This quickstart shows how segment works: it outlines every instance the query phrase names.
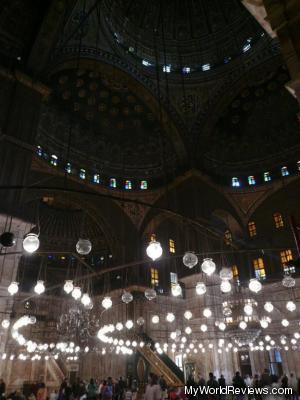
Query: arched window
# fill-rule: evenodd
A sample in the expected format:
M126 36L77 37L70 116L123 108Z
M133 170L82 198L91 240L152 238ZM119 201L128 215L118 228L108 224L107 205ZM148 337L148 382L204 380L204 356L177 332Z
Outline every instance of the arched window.
M263 259L260 257L258 258L253 260L253 268L254 266L255 277L260 280L264 280L266 277L266 275L264 263Z
M154 268L151 268L151 285L154 286L158 286L159 284L159 273L158 269Z
M126 180L125 183L125 189L127 190L131 190L132 188L132 182L130 180Z
M284 221L281 213L277 212L273 214L274 224L275 222L275 227L278 229L284 227Z
M286 166L285 166L281 168L281 174L284 178L284 176L288 176L289 174L289 172Z
M267 182L271 181L271 177L269 172L265 172L264 175L264 181Z
M65 168L66 172L70 174L72 172L72 168L71 163L67 162L69 163L67 163Z
M41 147L42 146L37 146L37 152L38 156L42 157L43 153L43 151Z
M86 179L86 173L85 169L80 169L79 176L81 179Z
M295 266L291 265L288 265L288 262L293 260L293 255L291 249L287 249L280 252L280 254L281 264L283 268L285 273L295 273Z
M226 245L230 245L232 242L232 235L230 231L228 230L226 230L224 234L224 241Z
M233 177L232 180L232 187L240 187L240 182L238 178L237 177Z
M173 239L169 239L169 249L170 253L175 253L175 241Z
M141 181L140 185L140 189L143 190L149 189L148 188L148 184L146 180L142 180L144 181Z
M255 185L256 184L255 177L253 176L248 176L248 184L251 185Z
M257 232L256 227L256 225L254 221L250 221L248 224L248 226L249 236L252 237L256 236Z
M58 162L58 157L56 155L52 154L50 160L51 165L56 166L57 166Z
M110 178L109 182L109 186L112 188L116 188L117 186L117 182L115 178Z
M98 174L94 174L93 177L93 183L98 184L100 183L100 175Z

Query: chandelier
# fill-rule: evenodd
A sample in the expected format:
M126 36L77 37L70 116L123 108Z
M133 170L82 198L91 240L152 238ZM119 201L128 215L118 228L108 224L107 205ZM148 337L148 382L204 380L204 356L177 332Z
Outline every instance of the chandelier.
M100 326L99 321L96 316L97 315L91 313L87 310L74 306L67 312L61 315L57 324L57 331L60 337L66 340L72 340L78 344L85 345L92 341L93 341Z

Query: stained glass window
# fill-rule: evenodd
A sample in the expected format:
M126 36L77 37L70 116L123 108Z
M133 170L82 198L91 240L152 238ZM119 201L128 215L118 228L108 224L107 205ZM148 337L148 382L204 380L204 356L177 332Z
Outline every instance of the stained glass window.
M65 168L66 172L70 174L72 172L72 168L71 163L67 162L69 163L67 163Z
M142 180L144 181L141 181L140 185L140 189L143 190L149 189L148 188L148 184L146 180Z
M287 265L288 262L293 260L293 255L291 249L287 249L282 251L281 250L280 255L281 263L285 273L295 273L295 266L289 265Z
M240 187L240 182L238 178L237 177L233 177L232 180L232 187Z
M98 174L94 174L93 177L93 183L99 184L100 182L100 175Z
M284 176L288 176L289 174L289 172L286 166L285 166L281 168L281 174L284 178Z
M175 253L175 241L173 239L169 239L169 249L170 253Z
M117 183L115 178L110 178L109 185L111 188L116 188L117 187Z
M253 264L256 278L262 280L264 280L266 277L266 275L264 263L263 259L260 257L258 258L253 260Z
M159 273L158 269L154 268L151 268L151 285L156 286L160 285L159 284Z
M257 235L256 225L254 221L250 221L248 224L248 229L250 238L251 237L253 237Z
M127 190L131 190L132 188L132 182L130 180L126 180L125 183L125 189Z
M79 177L82 179L86 179L86 173L85 169L80 169L79 173Z
M50 160L51 165L56 166L57 166L58 161L58 157L56 155L52 154Z
M271 181L271 177L269 172L265 172L264 175L264 181L267 182Z
M256 183L254 176L248 176L248 184L251 185L255 185Z
M283 219L282 214L281 214L278 212L274 213L273 215L275 226L277 229L280 228L284 227L284 223Z

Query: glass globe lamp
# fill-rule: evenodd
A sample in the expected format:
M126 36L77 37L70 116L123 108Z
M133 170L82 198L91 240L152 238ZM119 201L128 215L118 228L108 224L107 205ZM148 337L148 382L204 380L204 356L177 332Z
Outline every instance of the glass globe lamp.
M156 298L157 296L157 294L155 290L153 289L146 289L144 295L145 293L145 297L150 301Z
M192 331L191 327L186 327L185 329L185 333L189 335L193 332Z
M112 301L110 297L106 297L102 300L102 304L101 302L103 308L107 310L112 307Z
M143 317L139 317L136 322L137 322L138 327L139 326L143 326L145 323L145 319Z
M130 292L124 291L123 295L122 296L122 300L125 304L129 304L132 300L133 302L133 296Z
M185 319L190 320L191 319L193 315L192 315L191 311L187 310L186 312L185 310L184 317Z
M74 287L73 282L72 280L66 280L64 286L64 288L63 288L66 293L69 294L73 291Z
M203 316L207 318L210 318L212 316L212 312L209 308L205 308L203 311Z
M201 267L202 271L209 276L213 274L215 272L216 266L216 265L211 258L207 258L205 259L204 259L202 264Z
M196 254L193 252L188 251L188 252L185 253L183 257L183 264L187 267L191 269L195 266L196 266L198 262L198 258Z
M243 330L245 330L247 327L247 323L245 321L241 321L239 324L239 328Z
M38 280L34 288L34 292L39 295L40 295L45 292L45 288L44 281L42 280Z
M251 304L246 304L244 307L244 311L246 315L251 316L253 313L253 308Z
M116 324L116 330L119 331L123 330L123 324L119 322L119 323Z
M229 280L223 280L220 285L220 290L224 293L228 293L230 292L232 287L231 286L231 282L230 284Z
M8 289L7 289L9 293L11 296L15 295L18 291L19 290L19 286L18 286L19 284L17 282L13 281L8 287Z
M269 323L266 318L263 317L260 321L260 324L263 329L264 329L268 328L269 324Z
M154 315L152 318L152 323L154 324L158 324L160 320L158 315Z
M296 304L292 301L288 301L286 305L286 309L291 312L295 311L296 309Z
M176 297L181 296L182 294L182 289L180 284L179 283L175 283L177 284L172 285L171 291L173 296Z
M82 255L86 255L90 253L92 249L92 245L90 240L88 239L79 238L79 239L76 245L76 250L78 254Z
M23 247L25 251L29 253L33 253L39 248L40 244L39 238L37 234L33 233L29 233L24 237L23 242Z
M172 323L175 319L175 315L172 313L168 313L166 317L167 322L168 322Z
M197 295L202 295L206 293L206 286L204 282L198 282L196 286L196 291Z
M231 269L229 268L223 267L220 271L219 275L222 281L223 280L231 280L233 277L233 273Z
M149 258L150 258L154 261L162 256L163 251L160 243L154 240L152 242L151 240L146 250L146 252Z
M282 326L284 327L288 327L289 325L289 321L287 319L283 319L281 322Z
M132 320L127 320L125 324L125 326L128 330L132 329L134 325Z
M75 286L72 292L72 296L75 300L79 300L82 294L80 287L76 286Z
M84 293L81 298L81 303L86 307L88 307L90 305L91 301L91 300L90 296L86 293Z
M290 275L286 275L283 279L282 281L282 285L285 287L289 288L294 287L296 283L295 279L291 276Z
M222 331L224 331L226 328L226 324L224 322L220 322L218 326L218 328Z
M270 302L266 302L264 305L265 312L266 311L270 313L274 310L274 307L272 303Z
M249 281L249 290L255 293L257 293L262 290L262 285L260 281L258 279L254 278Z
M10 321L7 319L3 319L5 320L2 320L1 324L2 328L7 329L8 329L10 325Z
M207 330L208 329L206 324L202 324L200 327L200 329L202 332L206 332Z

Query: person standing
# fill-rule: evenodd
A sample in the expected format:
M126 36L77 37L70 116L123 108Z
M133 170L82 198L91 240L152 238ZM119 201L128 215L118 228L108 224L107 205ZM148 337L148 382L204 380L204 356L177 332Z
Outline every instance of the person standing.
M96 400L97 394L97 387L96 382L95 384L93 377L92 379L91 377L90 382L87 387L87 399L90 400Z
M222 373L219 379L218 378L218 382L219 388L220 388L225 391L226 385L226 381L223 374ZM226 399L226 395L225 393L223 394L220 393L219 395L219 399L221 400L225 400Z
M36 400L46 400L47 398L47 389L45 385L46 384L42 382L39 387L38 391L37 392Z
M158 378L155 374L151 374L150 379L150 383L148 384L146 388L144 400L162 400L162 391L160 386L158 383Z
M246 385L244 380L241 376L239 371L237 371L234 378L233 379L233 384L234 388L238 389L242 389L246 388ZM235 399L239 400L243 400L244 399L244 395L245 394L241 393L235 397L237 398Z

